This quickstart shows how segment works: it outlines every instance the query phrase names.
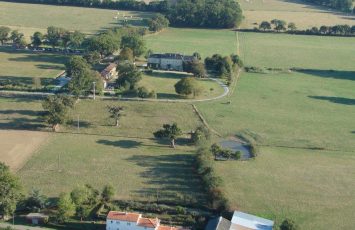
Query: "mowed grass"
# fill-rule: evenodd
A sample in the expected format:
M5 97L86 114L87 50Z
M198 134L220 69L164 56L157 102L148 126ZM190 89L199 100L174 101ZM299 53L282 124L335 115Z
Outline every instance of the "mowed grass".
M75 121L61 127L60 133L53 133L48 140L25 165L18 173L26 190L39 189L49 196L57 197L60 192L69 192L76 186L88 183L99 189L106 184L112 184L117 191L117 198L155 201L158 193L160 201L172 200L177 201L183 196L194 199L199 202L205 202L199 180L194 172L193 147L189 145L186 139L190 131L200 124L190 105L143 102L130 102L81 100L70 114L70 119ZM21 119L24 128L50 132L50 128L41 126L44 124L37 111L40 107L41 100L19 99L3 99L4 104L3 108L9 111L2 127L11 128L11 124ZM185 134L177 141L178 145L176 149L170 148L168 141L156 141L153 137L153 132L160 128L163 123L177 122ZM124 115L120 121L120 127L114 127L114 120L110 118L106 105L124 105ZM22 110L20 106L25 102L35 107L33 112L29 109ZM80 130L78 131L76 122L78 114L80 119Z
M243 73L235 91L231 98L216 102L199 103L198 107L211 126L225 136L234 135L238 132L253 133L259 144L301 147L314 147L353 151L355 147L355 123L351 114L355 114L355 77L354 72L338 71L328 73L321 71L307 74L301 73L259 74ZM231 104L223 103L228 100Z
M275 220L277 227L286 216L296 221L300 228L304 230L319 229L351 229L355 222L353 215L355 208L355 180L355 155L351 153L320 151L312 151L295 149L275 148L263 148L262 153L254 160L246 162L217 162L215 166L217 173L224 178L224 188L233 208Z
M157 99L204 99L216 97L223 94L223 88L217 83L213 81L206 79L197 79L197 83L201 90L201 93L194 98L190 97L183 97L179 95L175 92L175 88L174 85L181 79L186 77L190 77L192 76L187 74L169 73L164 73L154 72L148 75L144 75L142 79L139 83L140 86L143 86L150 90L154 90L157 94Z
M297 67L301 68L320 69L327 70L331 69L338 70L354 70L355 56L355 38L334 37L294 35L280 34L246 33L240 32L238 35L240 43L240 53L246 66L270 67L285 68Z
M32 77L41 78L43 83L50 80L55 77L64 70L64 64L67 60L68 56L54 54L42 53L34 53L23 51L16 51L10 48L0 48L0 81L4 80L8 80L17 81L28 84L32 84Z
M216 54L229 55L237 52L237 42L235 32L230 30L222 30L200 29L169 28L159 33L152 35L146 36L147 46L148 48L153 50L156 53L179 53L187 55L191 55L195 52L199 52L203 58Z
M308 29L314 26L319 27L323 25L332 26L336 24L343 24L354 25L355 16L354 15L333 11L333 10L315 5L306 4L300 1L271 0L253 0L251 1L244 0L240 1L245 19L242 24L241 28L252 28L257 27L263 21L270 21L274 18L296 23L297 27L301 29Z
M48 26L53 26L62 27L69 30L78 30L87 34L94 34L99 31L118 26L119 20L123 18L123 16L127 16L132 23L136 23L143 18L151 17L150 13L130 11L123 11L77 7L32 4L0 2L0 8L2 9L0 13L0 24L11 27L25 33L28 39L36 31L45 32ZM117 16L117 19L113 18Z

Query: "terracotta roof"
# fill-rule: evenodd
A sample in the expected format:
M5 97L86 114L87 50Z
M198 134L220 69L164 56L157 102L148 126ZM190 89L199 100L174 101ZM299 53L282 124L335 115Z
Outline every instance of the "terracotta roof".
M109 73L115 68L118 66L114 63L112 63L108 65L105 69L101 71L101 75L103 75L103 76Z
M139 218L138 222L138 226L141 226L149 228L154 228L158 226L159 224L159 220L157 219L143 218Z
M135 223L139 220L141 215L137 213L130 213L114 211L110 211L108 214L107 219L113 220L117 220L129 222L133 222Z

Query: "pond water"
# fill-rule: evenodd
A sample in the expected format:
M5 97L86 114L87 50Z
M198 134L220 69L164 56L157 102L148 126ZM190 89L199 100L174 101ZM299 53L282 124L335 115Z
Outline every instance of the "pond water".
M233 152L240 151L242 152L241 159L242 160L247 160L250 158L251 158L250 150L250 146L245 144L243 144L239 142L231 140L225 140L220 142L221 147L229 149L233 151Z

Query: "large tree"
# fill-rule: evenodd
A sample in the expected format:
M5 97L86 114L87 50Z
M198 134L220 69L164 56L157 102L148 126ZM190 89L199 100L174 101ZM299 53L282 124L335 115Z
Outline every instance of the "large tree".
M136 66L132 63L123 63L118 66L118 78L116 81L116 83L120 86L130 90L134 89L137 87L137 83L142 79L142 72L136 68Z
M18 30L15 30L11 32L11 34L10 38L15 46L19 47L20 46L26 45L26 40L25 42L24 34L19 32Z
M58 207L57 212L57 218L58 222L65 222L71 217L75 214L75 205L69 194L65 193L61 193L59 197L58 203L57 206Z
M33 189L32 190L29 195L25 202L25 208L31 211L38 212L46 206L47 202L47 197L43 195L40 191L41 190Z
M96 51L100 53L101 57L112 54L113 53L119 49L120 45L120 39L117 34L116 34L112 32L108 32L108 33L101 34L97 36L94 36L88 40L88 50L91 51Z
M115 119L115 126L118 127L119 125L119 120L122 115L123 107L121 106L107 106L108 112L110 113L110 117Z
M16 176L11 173L9 167L4 164L5 163L0 162L0 215L4 216L8 216L13 214L16 208L16 206L19 201L22 197L22 187L19 180Z
M178 127L176 123L172 123L174 124L164 124L162 129L159 130L154 133L154 136L159 139L163 139L166 138L170 140L171 146L173 148L175 148L175 144L176 140L182 133L181 129Z
M80 48L85 39L85 35L79 31L75 31L72 33L70 33L70 43L72 47L78 49L76 48Z
M70 96L60 95L52 95L48 97L43 101L42 105L43 107L46 111L45 116L45 120L46 120L48 124L52 125L52 127L53 131L57 131L59 129L59 125L64 123L68 120L67 119L68 110L74 106L74 102L73 100Z
M9 38L9 36L11 29L9 27L1 26L0 27L0 41L2 46Z
M113 186L111 185L105 185L103 189L101 195L102 201L106 202L107 203L111 202L115 195L115 190Z
M31 38L32 44L33 46L38 48L41 44L42 45L44 37L44 35L40 32L36 31L38 32L35 32Z
M160 14L156 14L156 15L152 17L152 18L148 20L148 26L150 31L152 31L156 32L160 31L169 26L169 21L164 15Z
M134 57L132 49L131 49L127 47L123 48L120 52L119 59L121 61L127 61L132 62L134 61Z
M176 93L182 95L186 96L190 95L197 96L201 91L201 89L196 79L192 77L186 77L184 78L183 78L175 84L175 89Z
M129 48L133 51L133 55L136 57L138 57L145 53L146 49L145 41L144 41L142 36L135 34L129 34L131 35L126 35L122 37L121 44L121 48Z
M48 44L52 46L53 48L60 45L61 40L63 35L66 31L65 29L57 27L51 26L47 28L47 33L46 37Z
M259 29L265 30L263 31L270 30L271 29L271 25L268 21L264 21L260 23L262 24L259 25Z

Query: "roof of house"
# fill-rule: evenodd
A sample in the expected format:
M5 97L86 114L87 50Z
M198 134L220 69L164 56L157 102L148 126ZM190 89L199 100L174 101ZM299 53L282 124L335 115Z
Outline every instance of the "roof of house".
M122 221L131 222L137 223L141 216L141 214L135 213L120 212L116 211L110 211L107 216L107 219L114 220L118 220Z
M182 228L172 227L171 226L159 225L157 229L158 230L184 230Z
M104 76L111 72L114 68L115 68L118 66L114 63L112 63L108 65L105 69L101 71L101 75Z
M209 221L205 229L206 230L229 230L231 225L231 222L228 220L222 217L218 217L210 220Z
M237 211L235 211L231 222L232 223L230 229L233 230L272 230L274 223L273 221L259 217L245 213Z
M30 213L26 215L27 220L28 219L36 218L38 219L43 218L47 218L50 216L40 213Z
M153 219L149 218L139 218L138 222L138 226L141 226L149 228L154 228L158 226L159 224L159 220L157 218Z

